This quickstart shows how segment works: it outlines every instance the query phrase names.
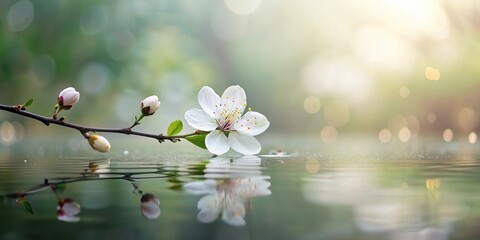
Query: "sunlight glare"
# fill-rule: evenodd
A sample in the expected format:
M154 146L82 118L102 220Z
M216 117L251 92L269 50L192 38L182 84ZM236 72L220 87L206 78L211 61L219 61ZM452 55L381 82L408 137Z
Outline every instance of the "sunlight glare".
M366 71L354 62L347 60L338 59L327 61L319 58L311 61L304 66L302 74L304 88L310 93L320 95L326 93L333 94L347 98L353 103L359 103L368 99L371 86L373 81Z

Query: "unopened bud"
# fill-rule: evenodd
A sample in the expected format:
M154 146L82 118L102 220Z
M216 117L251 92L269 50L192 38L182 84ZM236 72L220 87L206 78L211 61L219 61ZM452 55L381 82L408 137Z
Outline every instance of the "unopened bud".
M161 212L160 209L160 203L159 198L154 195L149 193L142 195L141 202L141 212L144 217L148 219L155 219L159 217Z
M141 103L141 110L142 114L146 116L153 115L160 105L161 104L156 95L152 95L144 99Z
M110 151L111 147L110 143L108 141L105 137L95 134L91 134L88 138L88 141L91 147L96 150L100 152L106 152Z
M68 110L68 109L72 108L74 104L75 104L79 101L80 95L81 94L72 87L69 87L61 91L57 99L58 105L59 103L60 108Z

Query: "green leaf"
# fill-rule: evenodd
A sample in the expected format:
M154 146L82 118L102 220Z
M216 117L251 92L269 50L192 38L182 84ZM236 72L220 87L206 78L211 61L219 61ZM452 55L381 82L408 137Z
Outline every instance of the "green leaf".
M205 139L208 133L207 131L207 133L203 133L199 135L189 136L191 137L186 137L186 141L187 140L193 144L201 148L206 149L207 149L205 143Z
M64 192L66 188L66 184L62 183L58 183L60 184L56 184L56 191L60 192Z
M183 128L183 124L181 120L176 120L171 123L170 124L167 131L167 135L170 136L175 135L181 132Z
M31 214L33 215L33 209L31 205L28 200L24 199L23 198L20 202L25 209Z
M178 180L179 179L175 177L171 177L167 179L167 182L174 183L176 184L183 183L182 181Z
M27 107L31 105L32 104L34 100L33 99L29 99L24 105L23 103L23 107Z
M181 191L183 188L183 184L175 184L173 185L168 187L168 189L176 191Z

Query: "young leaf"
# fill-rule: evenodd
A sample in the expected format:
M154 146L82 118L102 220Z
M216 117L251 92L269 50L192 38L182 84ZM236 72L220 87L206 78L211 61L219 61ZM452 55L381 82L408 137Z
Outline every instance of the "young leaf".
M60 192L64 192L66 188L66 184L65 184L59 183L61 184L56 184L56 191Z
M175 135L179 133L180 133L183 128L183 124L182 121L178 120L174 120L169 126L167 131L167 135L170 136Z
M199 135L189 136L191 137L186 137L186 141L187 140L193 144L201 148L206 149L207 149L205 143L205 139L208 133L203 133Z
M24 199L23 198L20 202L25 209L31 214L33 215L33 209L31 205L28 200Z
M33 99L29 99L24 105L23 103L23 107L27 107L31 105L32 104L34 100Z

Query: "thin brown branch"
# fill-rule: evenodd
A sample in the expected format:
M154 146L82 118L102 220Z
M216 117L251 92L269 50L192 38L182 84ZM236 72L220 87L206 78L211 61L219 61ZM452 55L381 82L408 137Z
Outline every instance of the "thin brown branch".
M193 133L181 135L170 136L166 136L162 134L153 134L135 131L131 128L139 124L135 124L131 127L125 128L104 128L84 126L76 124L68 123L61 119L55 119L51 117L47 117L24 110L18 106L12 106L0 104L0 110L9 112L37 120L48 126L51 125L57 125L78 130L83 135L88 132L96 132L115 133L129 135L133 135L150 138L156 139L160 142L167 140L174 142L178 141L183 138L187 137L201 134L201 132L197 131Z

